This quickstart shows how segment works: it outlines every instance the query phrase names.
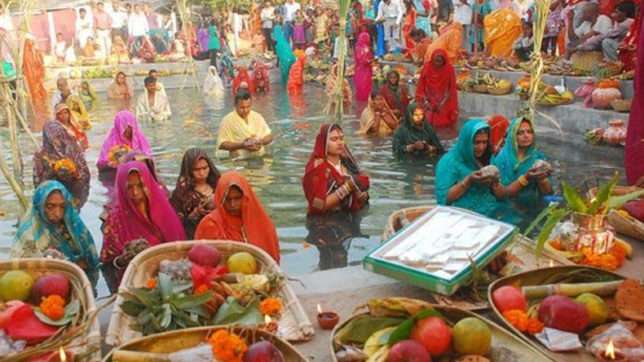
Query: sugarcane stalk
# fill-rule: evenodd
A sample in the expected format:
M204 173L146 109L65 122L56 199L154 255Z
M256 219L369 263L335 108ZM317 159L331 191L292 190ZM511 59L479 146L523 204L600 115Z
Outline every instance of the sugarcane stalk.
M535 119L535 113L538 97L538 88L542 78L544 65L543 59L541 54L542 44L545 32L547 19L550 9L551 0L544 0L540 1L535 1L535 7L536 13L533 24L533 48L530 85L529 89L528 108L528 116L533 122Z
M16 195L23 209L23 212L26 211L29 205L29 202L24 193L22 188L11 173L9 167L5 161L4 157L0 156L0 169L7 181L9 185L12 189Z
M575 297L584 293L592 293L601 296L610 296L614 294L623 281L621 279L617 281L580 283L564 283L529 286L522 287L522 292L527 299L538 299L553 295L561 295L571 297Z

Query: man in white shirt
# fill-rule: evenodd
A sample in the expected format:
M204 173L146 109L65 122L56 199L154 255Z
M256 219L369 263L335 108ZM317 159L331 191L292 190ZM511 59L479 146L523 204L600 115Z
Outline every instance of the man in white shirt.
M454 0L455 9L454 10L454 21L455 21L463 25L464 30L463 31L463 47L468 53L471 51L470 46L470 34L473 14L471 5L469 0Z
M568 56L575 52L580 50L585 51L601 50L601 39L610 32L613 28L612 20L607 16L600 14L598 3L591 2L584 5L583 12L582 23L574 29L569 29L569 34L575 40L570 43L568 47ZM573 23L573 15L569 12L569 23Z
M80 48L84 48L88 38L94 37L94 31L92 19L87 13L87 9L81 7L78 12L78 17L75 24L75 33L79 43Z
M275 19L275 10L270 1L266 1L261 11L260 16L262 24L262 32L264 36L266 44L266 50L271 53L274 49L273 39L272 38L273 22Z
M139 4L135 4L132 13L129 17L128 22L128 28L129 36L135 40L132 43L132 48L130 51L131 54L136 54L143 41L143 38L148 35L149 29L148 20L142 8Z
M94 26L96 34L96 40L99 45L105 52L105 56L109 56L111 53L111 49L112 43L111 39L112 27L112 18L110 14L105 10L105 6L103 2L98 2L95 9L94 14Z
M128 16L126 11L121 2L114 1L113 6L113 10L111 14L112 20L112 36L119 35L123 40L127 40L128 34L127 30Z
M399 0L382 0L379 4L376 22L383 23L385 33L384 35L388 53L389 52L393 52L400 47L400 26L403 18L404 12Z
M295 13L302 8L299 3L295 2L295 0L287 0L287 2L283 4L284 10L284 35L286 39L290 41L293 31L293 23L295 19Z

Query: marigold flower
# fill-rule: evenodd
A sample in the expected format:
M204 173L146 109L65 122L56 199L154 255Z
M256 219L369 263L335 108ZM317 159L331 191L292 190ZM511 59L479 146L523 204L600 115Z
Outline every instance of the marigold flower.
M538 319L534 318L530 318L528 314L524 311L519 309L514 309L503 312L503 317L513 326L517 329L522 332L526 332L532 334L539 333L543 329L543 325Z
M65 299L58 295L53 294L45 298L44 298L40 305L40 309L44 315L53 320L58 320L64 317L65 313Z
M260 302L260 310L262 314L272 316L280 314L282 310L282 301L278 298L269 297Z
M213 353L218 361L225 362L242 362L244 354L247 352L248 347L245 341L240 337L223 329L221 329L212 334L208 340L208 342L212 347Z
M146 281L146 288L151 289L155 289L157 285L157 280L153 278L151 278Z

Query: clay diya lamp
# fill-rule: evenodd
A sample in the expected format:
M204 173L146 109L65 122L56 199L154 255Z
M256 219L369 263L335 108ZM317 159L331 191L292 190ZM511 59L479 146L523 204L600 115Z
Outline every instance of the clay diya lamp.
M278 325L269 315L265 315L264 320L264 326L262 329L270 333L275 334L278 330Z
M598 357L598 361L605 362L623 362L627 361L626 355L615 348L612 339L608 344L605 351L601 352Z
M49 357L46 362L73 362L73 355L71 351L65 351L61 346L58 352L53 352Z
M339 321L339 316L337 313L330 311L325 311L323 312L321 307L319 304L317 305L318 313L317 318L320 328L327 330L333 329Z

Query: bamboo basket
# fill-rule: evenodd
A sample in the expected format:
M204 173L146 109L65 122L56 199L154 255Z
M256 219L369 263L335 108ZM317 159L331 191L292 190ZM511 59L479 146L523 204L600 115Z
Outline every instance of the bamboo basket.
M513 85L511 84L505 87L501 88L500 88L488 86L487 90L489 94L496 95L505 95L511 93L513 90Z
M60 332L38 345L26 348L22 352L7 356L2 359L3 362L15 362L28 360L33 357L58 351L61 347L73 353L76 361L99 361L101 338L99 321L96 317L97 309L93 292L93 288L84 271L74 264L64 260L45 258L26 258L0 261L0 275L12 270L20 270L28 272L35 277L54 272L65 275L70 282L72 294L79 300L81 307L79 316Z
M488 93L488 86L484 84L476 84L472 86L472 91L478 93Z
M571 57L571 61L573 69L580 72L592 72L598 64L600 64L603 60L603 55L601 51L578 51L573 53Z
M550 266L571 265L576 265L563 256L548 250L543 250L541 258L536 257L532 239L531 240L518 233L506 250L519 262L512 262L513 266L511 269L514 273L537 269ZM394 236L396 233L433 208L432 206L417 206L398 210L394 212L389 216L387 224L383 233L383 240L387 240ZM489 308L488 301L476 301L464 296L460 296L456 295L448 296L437 294L431 294L438 305L455 307L467 310L477 310Z
M144 287L146 281L156 275L159 268L159 264L163 259L174 260L184 258L190 249L197 244L207 244L217 248L224 258L238 252L248 252L254 256L259 266L259 272L269 272L281 274L281 270L275 261L264 251L250 244L225 240L200 240L198 241L184 241L161 244L150 248L140 253L131 261L124 274L119 289L119 294L130 288ZM305 311L289 285L285 282L279 292L279 296L283 301L285 308L279 323L278 336L289 341L307 341L311 339L314 333L314 329ZM107 344L113 346L119 346L133 339L142 337L141 333L131 329L130 324L134 321L131 317L122 312L120 306L124 299L119 295L116 300L105 339Z
M644 223L632 217L628 217L621 214L615 210L611 210L608 214L606 220L618 233L632 237L639 240L644 241ZM624 195L631 192L641 190L641 188L625 186L616 186L613 191L613 195ZM597 194L597 187L589 189L588 194L591 199Z
M516 334L522 339L547 355L554 361L567 360L572 360L582 362L592 362L597 360L592 355L583 349L579 350L562 353L551 352L533 337L531 337L519 331L509 323L508 324L492 301L492 293L497 289L506 285L511 285L517 287L525 286L542 285L556 283L551 278L563 275L574 271L583 270L593 271L602 274L615 280L621 280L625 278L615 273L596 268L584 266L556 266L558 267L547 268L529 271L502 278L492 283L488 289L488 298L493 311L497 319L500 319L505 326ZM582 276L578 282L592 282L596 280L584 279Z
M103 360L103 362L112 362L112 357L115 351L123 350L128 351L159 353L170 353L185 349L191 348L205 342L206 338L215 331L222 329L229 329L234 333L244 338L249 346L252 343L265 340L270 342L281 351L286 361L293 362L306 362L307 358L297 351L293 346L283 339L267 332L253 328L233 327L198 327L181 330L171 331L140 338L126 343L112 350ZM131 360L141 361L140 357Z
M533 362L550 362L551 360L545 354L528 343L510 333L497 324L488 319L469 311L457 308L431 304L423 301L427 306L435 309L441 313L452 325L459 320L468 317L473 317L485 322L492 332L492 346L490 354L495 355L499 355L498 359L490 358L491 361L516 361L523 360ZM359 312L359 310L346 320L335 327L331 333L330 342L330 349L331 357L333 362L339 362L335 354L338 347L335 342L335 336L338 331L353 319L357 317L370 314L367 312ZM529 359L525 358L530 355Z
M610 102L610 104L613 109L617 112L625 113L629 113L631 109L632 100L630 99L616 99Z

